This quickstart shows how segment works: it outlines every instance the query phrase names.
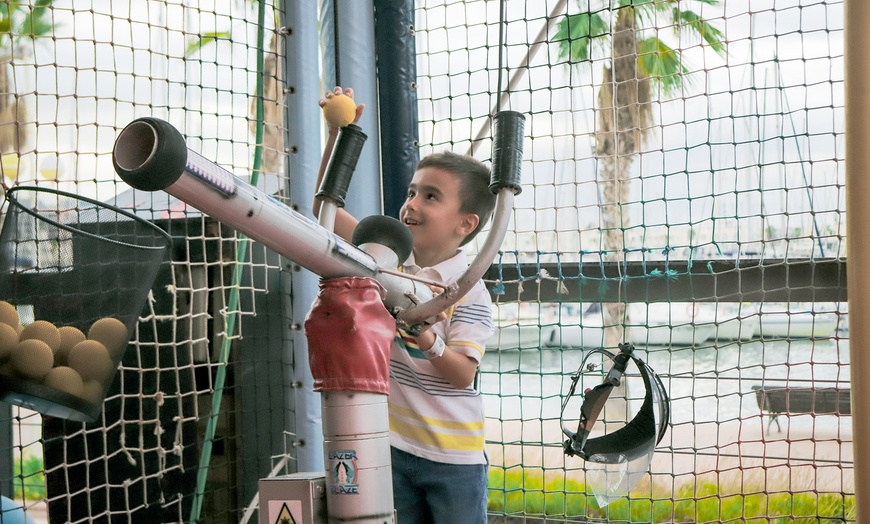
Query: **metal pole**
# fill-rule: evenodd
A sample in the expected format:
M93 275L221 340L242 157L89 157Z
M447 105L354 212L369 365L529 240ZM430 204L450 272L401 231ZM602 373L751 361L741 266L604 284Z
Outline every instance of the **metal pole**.
M558 20L558 15L565 12L567 7L567 0L559 0L554 6L549 15L546 22L539 31L522 62L516 68L510 78L507 89L500 93L498 98L492 109L491 114L495 114L506 107L510 99L510 95L516 88L523 77L525 72L529 70L529 65L536 55L540 48L545 46L549 41L547 36ZM468 154L473 156L481 142L490 131L493 120L487 117L472 141Z
M865 21L870 19L870 3L858 1L846 1L844 5L845 118L846 174L846 198L848 242L847 249L847 276L850 334L850 363L855 487L856 501L856 515L859 522L870 522L870 484L863 483L863 474L870 471L870 413L865 405L870 393L870 382L866 378L870 372L870 353L863 350L864 333L870 319L870 311L864 299L870 292L870 274L865 267L870 259L870 237L866 225L870 219L870 150L866 123L870 118L870 100L866 92L870 84L870 69L868 65L870 42L870 33L866 30Z
M407 189L419 160L416 57L414 0L374 0L376 9L375 30L379 83L379 99L382 106L391 108L381 115L382 180L384 197L384 215L397 217L407 194Z
M318 37L318 0L297 0L282 3L284 46L286 129L288 193L291 208L313 219L310 203L320 159L320 135L321 117L317 102L320 96ZM313 380L308 362L308 343L301 326L307 312L317 295L318 275L305 271L295 271L295 265L288 261L282 269L287 316L286 357L293 366L288 368L287 406L295 406L295 441L297 471L324 471L324 465L322 445L323 437L320 394L313 391Z
M390 524L394 522L394 514L387 395L359 391L337 390L323 392L324 450L328 467L326 473L326 495L329 522L363 524Z
M336 51L336 79L341 86L354 88L356 104L365 104L366 108L359 125L369 137L368 142L359 159L355 175L348 191L346 209L357 218L382 214L382 200L379 131L379 111L375 51L373 5L372 0L334 2L334 12Z

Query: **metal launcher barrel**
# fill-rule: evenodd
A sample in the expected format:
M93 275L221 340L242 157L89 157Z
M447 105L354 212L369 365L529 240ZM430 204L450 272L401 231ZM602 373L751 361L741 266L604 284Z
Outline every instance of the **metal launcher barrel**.
M476 259L460 279L434 298L427 285L380 269L395 269L411 252L411 235L401 223L388 217L368 217L362 220L354 233L355 246L334 234L330 228L312 221L200 155L188 149L180 133L167 122L154 118L140 118L124 128L117 139L113 153L114 168L121 178L133 188L148 191L164 191L246 235L326 279L342 280L339 277L372 277L386 290L383 302L399 324L412 331L458 301L478 282L493 261L504 238L514 195L521 191L520 181L524 116L513 111L495 115L491 191L497 195L493 221L487 238ZM393 522L393 507L387 397L384 392L328 386L321 387L327 491L327 509L331 522L353 522L357 524L380 524ZM341 206L365 136L355 125L342 131L318 196L325 197L321 215ZM367 357L364 351L354 355L352 339L343 344L311 349L313 375L318 352L339 357L333 358L363 367ZM384 339L387 344L392 341L392 326ZM328 383L331 378L326 372L320 382ZM411 296L424 300L419 305Z

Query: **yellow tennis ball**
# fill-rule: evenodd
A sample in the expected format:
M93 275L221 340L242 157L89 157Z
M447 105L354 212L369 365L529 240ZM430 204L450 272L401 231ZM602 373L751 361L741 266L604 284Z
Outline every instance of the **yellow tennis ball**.
M55 365L66 365L68 360L69 353L75 345L87 339L86 335L79 329L73 326L63 326L58 329L61 339L60 347L58 349L55 354Z
M19 338L17 330L13 327L4 323L0 323L0 361L7 361L11 356L12 352L19 342Z
M41 381L44 377L51 369L53 365L54 354L49 345L42 341L37 339L29 339L20 341L13 350L11 356L11 362L13 370L19 375L25 378L36 381Z
M104 399L104 393L105 387L102 382L95 380L88 380L83 382L82 391L80 397L84 400L93 404L101 404Z
M38 339L49 345L53 352L57 351L61 343L61 336L57 327L48 321L38 320L25 326L19 335L20 340Z
M324 119L331 125L337 127L343 127L353 122L356 117L356 104L352 98L343 94L337 94L326 99L323 108Z
M58 366L52 368L46 375L43 381L44 385L53 389L65 392L78 397L81 397L83 389L83 381L78 372L71 368L66 366Z
M14 327L20 323L20 318L17 309L13 305L6 301L0 301L0 322Z
M129 337L128 331L126 325L121 321L115 318L107 317L98 320L92 324L88 331L88 339L101 342L107 349L110 355L113 359L119 360L122 352L126 347Z
M67 361L67 365L77 371L81 376L83 380L96 380L101 381L105 379L113 373L115 369L115 365L106 348L102 343L94 340L85 340L75 345L70 351Z

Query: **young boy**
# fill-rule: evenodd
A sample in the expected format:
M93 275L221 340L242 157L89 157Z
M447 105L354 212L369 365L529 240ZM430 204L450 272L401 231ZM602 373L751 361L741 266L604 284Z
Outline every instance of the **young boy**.
M400 524L422 523L486 524L488 459L484 445L484 418L482 397L472 386L487 341L494 331L491 300L483 282L478 282L457 304L438 317L438 321L415 337L399 329L391 349L389 411L394 502ZM495 197L489 190L490 170L472 157L446 152L428 155L418 163L400 213L400 219L412 232L413 250L402 271L443 283L451 283L460 277L467 268L466 256L461 250L484 226L494 209ZM358 220L340 208L335 217L334 232L349 240ZM319 188L328 158L324 157L315 187ZM319 215L320 202L315 199L314 214ZM359 121L363 108L360 104L354 121ZM324 98L343 92L337 87ZM330 126L331 141L339 130ZM344 89L344 94L353 97L352 89Z

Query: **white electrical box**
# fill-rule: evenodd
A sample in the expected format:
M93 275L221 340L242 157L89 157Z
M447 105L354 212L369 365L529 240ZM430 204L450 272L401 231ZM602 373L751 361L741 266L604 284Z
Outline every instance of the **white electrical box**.
M325 472L301 472L293 474L259 479L259 524L327 524Z

